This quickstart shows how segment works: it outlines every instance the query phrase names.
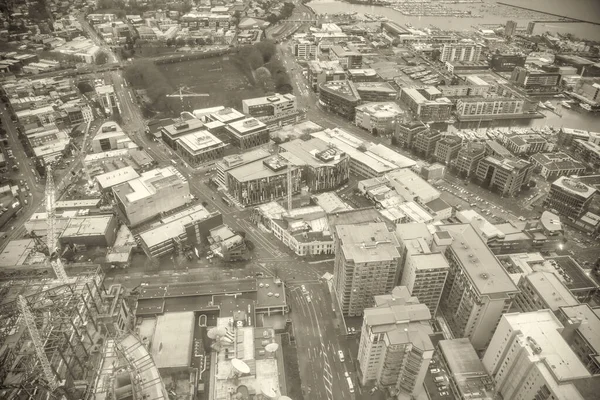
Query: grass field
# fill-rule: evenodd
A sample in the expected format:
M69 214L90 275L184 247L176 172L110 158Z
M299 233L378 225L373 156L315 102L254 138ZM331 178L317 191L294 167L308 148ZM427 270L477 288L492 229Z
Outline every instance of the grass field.
M172 110L183 111L189 111L196 109L223 105L241 110L241 100L246 98L259 97L264 94L261 88L255 88L235 64L231 60L230 56L226 55L219 57L159 65L158 67L175 90L182 86L189 92L198 94L205 93L211 95L207 97L183 97L183 106L179 97L170 98Z

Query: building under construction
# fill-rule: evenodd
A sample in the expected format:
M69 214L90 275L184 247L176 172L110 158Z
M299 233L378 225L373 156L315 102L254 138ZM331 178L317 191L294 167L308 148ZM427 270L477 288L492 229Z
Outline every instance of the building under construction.
M48 265L19 270L4 270L0 285L0 399L76 399L99 398L93 394L103 385L98 385L106 355L107 343L121 342L128 337L133 320L125 298L126 291L118 284L105 289L103 283L104 275L99 265L71 265L65 269L67 280L54 279L52 270ZM122 385L122 379L110 385L110 391ZM122 364L130 364L131 360L121 357ZM135 366L127 370L132 374L136 373ZM113 396L99 396L107 399ZM132 391L137 389L130 385Z

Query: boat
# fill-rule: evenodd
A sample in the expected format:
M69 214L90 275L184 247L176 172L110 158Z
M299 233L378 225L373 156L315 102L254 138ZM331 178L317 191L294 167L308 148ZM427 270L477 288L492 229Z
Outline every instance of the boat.
M586 103L582 103L580 104L581 108L582 108L587 111L591 111L592 109L590 105Z
M551 109L549 110L554 110L556 108L550 101L546 101L544 104L546 108Z
M538 107L543 109L547 109L547 108L543 102L542 104L541 100L538 104Z
M565 101L561 101L560 103L562 107L569 109L571 109L572 108L570 104Z

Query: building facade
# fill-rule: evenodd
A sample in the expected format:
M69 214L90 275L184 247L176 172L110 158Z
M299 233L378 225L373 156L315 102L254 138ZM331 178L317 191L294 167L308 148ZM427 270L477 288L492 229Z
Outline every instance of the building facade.
M544 207L555 211L559 214L567 217L573 220L578 218L587 212L594 196L596 192L594 188L574 179L562 176L551 184L549 193L544 202Z
M230 123L225 128L227 134L231 140L232 144L242 150L246 150L269 143L270 138L269 131L264 123L252 117Z
M496 156L488 156L479 161L476 171L476 178L481 185L497 191L503 196L515 196L524 188L528 185L533 171L532 164L524 160L507 158L503 159Z
M257 118L264 117L276 117L296 111L296 97L292 94L273 94L275 95L265 97L246 99L242 100L242 107L243 113L249 116Z
M450 61L475 62L479 61L482 49L482 46L470 41L463 41L456 43L445 43L442 48L440 56L440 61L445 62Z
M457 159L457 157L462 147L462 139L455 135L445 135L436 143L435 147L434 156L437 161L446 165L451 165L452 162Z
M524 99L514 98L495 98L470 98L458 99L456 107L456 114L459 120L479 119L484 120L498 119L523 114Z
M403 115L403 112L397 104L393 102L383 102L379 103L368 103L360 105L355 108L355 122L356 126L360 127L370 132L375 136L382 135L389 135L395 132L396 123L399 117Z
M334 81L331 82L319 84L319 101L321 105L331 112L338 114L347 118L353 120L355 116L355 107L359 105L361 101L361 98L354 85L351 81Z

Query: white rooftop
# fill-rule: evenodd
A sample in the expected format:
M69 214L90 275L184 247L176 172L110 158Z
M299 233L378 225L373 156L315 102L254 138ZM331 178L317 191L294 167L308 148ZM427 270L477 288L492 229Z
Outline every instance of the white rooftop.
M96 180L102 189L106 189L129 181L135 179L139 178L140 175L130 166L129 166L95 176Z

